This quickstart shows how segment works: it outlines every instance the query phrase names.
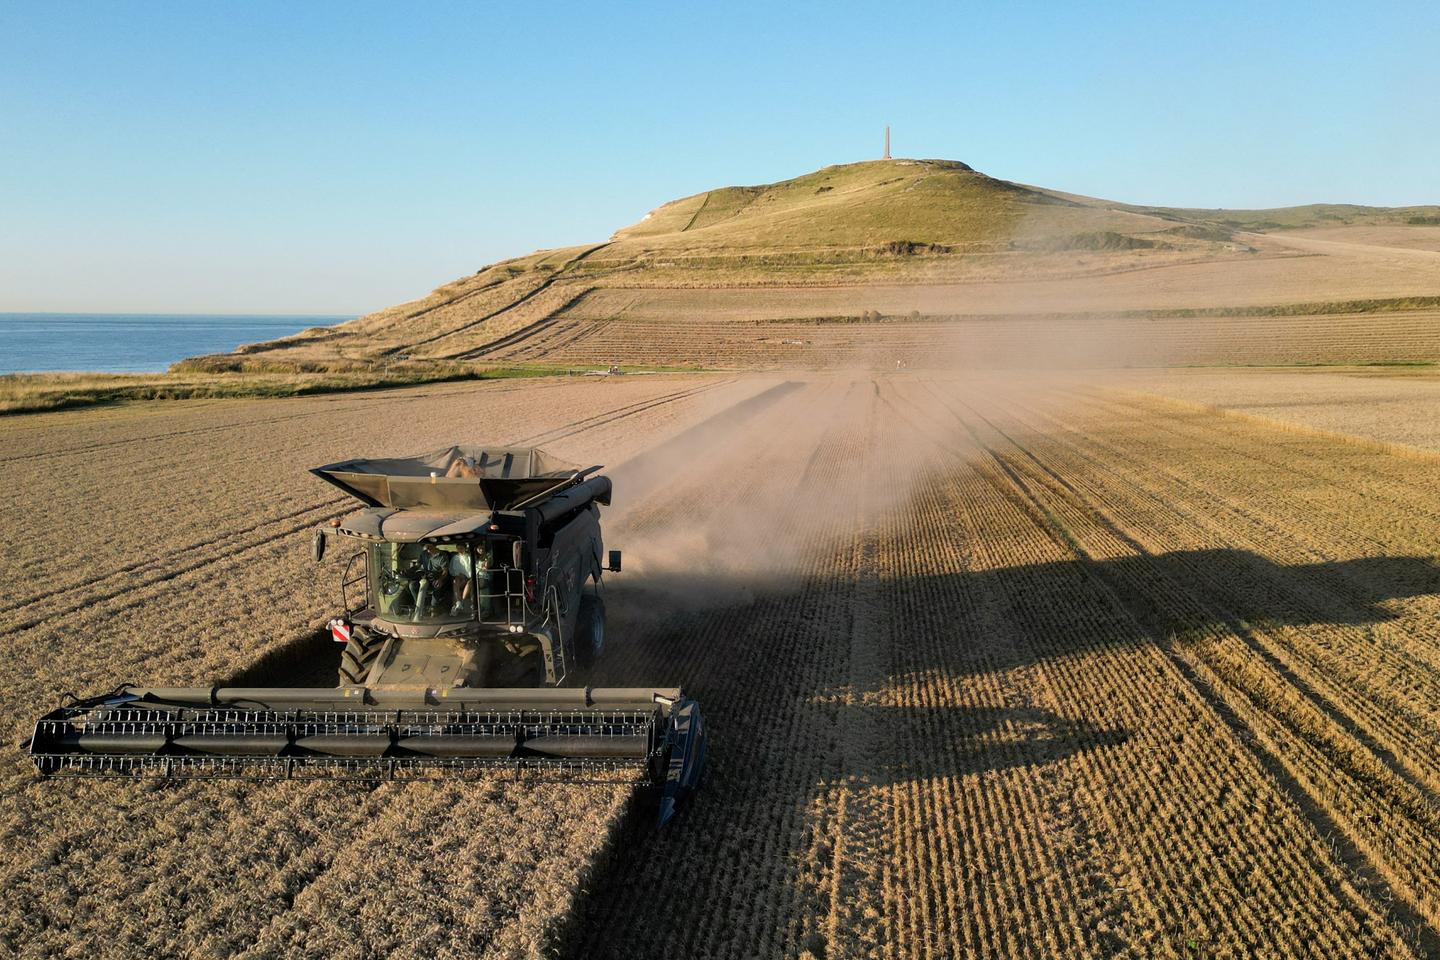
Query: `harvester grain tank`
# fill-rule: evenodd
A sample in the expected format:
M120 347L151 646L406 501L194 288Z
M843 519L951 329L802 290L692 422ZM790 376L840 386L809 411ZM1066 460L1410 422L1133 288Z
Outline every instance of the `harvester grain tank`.
M560 462L537 449L456 446L413 458L352 459L311 471L361 502L362 508L315 531L314 558L321 561L332 542L353 546L341 579L342 612L327 624L333 639L342 644L336 687L172 687L123 685L111 693L73 701L40 718L27 746L41 773L107 776L402 779L454 777L498 771L568 780L631 778L659 792L659 821L664 824L697 787L705 764L705 730L698 705L678 688L586 686L606 646L603 574L621 569L620 552L603 553L599 509L611 501L611 481L597 470Z

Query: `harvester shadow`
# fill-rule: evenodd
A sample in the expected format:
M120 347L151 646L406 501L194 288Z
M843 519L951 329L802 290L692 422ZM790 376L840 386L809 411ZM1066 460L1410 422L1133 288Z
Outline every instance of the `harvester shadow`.
M1431 557L1369 557L1295 565L1283 565L1248 550L1224 548L1135 555L1101 560L1077 559L983 570L876 579L863 594L875 636L854 639L880 647L881 663L901 672L940 668L962 675L999 671L1090 650L1188 638L1216 627L1362 627L1397 619L1391 601L1440 593L1440 565ZM775 669L779 656L800 646L823 676L823 663L844 659L857 627L852 610L836 610L835 593L851 593L850 608L859 603L860 585L780 572L737 574L713 568L697 573L645 569L634 582L615 577L606 582L614 650L596 675L595 684L680 683L697 696L737 684L800 692L806 683L791 671Z
M835 785L846 782L876 787L981 775L990 772L1033 767L1058 762L1080 753L1119 746L1130 739L1130 731L1118 728L1105 728L1086 721L1070 719L1042 708L929 707L856 705L848 709L850 725L874 731L862 757L856 757L850 771L830 780Z
M703 928L741 944L750 910L716 921L711 906L736 897L734 865L805 858L809 819L837 784L893 786L1060 763L1087 751L1124 749L1134 732L1106 727L1094 703L1026 703L1022 683L1018 703L1004 706L877 706L873 703L944 703L947 697L915 698L906 689L927 682L939 690L994 689L993 683L970 688L966 678L1028 676L1032 667L1085 673L1088 658L1105 658L1124 649L1189 643L1203 632L1227 631L1247 638L1274 626L1363 629L1402 616L1391 601L1440 592L1440 567L1429 557L1374 557L1287 566L1241 548L1063 561L917 576L880 576L872 584L815 576L639 571L607 580L611 645L596 684L682 684L704 709L710 740L710 772L692 807L660 832L637 806L586 884L564 947L572 955L622 955L668 954L673 942L638 951L629 905L646 890L686 890L684 902L671 901L674 930ZM772 917L823 908L801 887L757 884L742 897ZM858 691L858 705L836 692Z

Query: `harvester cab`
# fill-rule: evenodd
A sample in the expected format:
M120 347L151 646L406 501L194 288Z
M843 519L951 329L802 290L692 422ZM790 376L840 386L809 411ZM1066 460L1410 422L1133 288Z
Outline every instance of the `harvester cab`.
M342 609L327 625L341 649L336 688L183 688L122 686L111 694L75 701L40 718L28 746L40 772L130 776L287 778L331 775L359 779L435 777L496 770L571 780L630 776L658 791L661 824L695 791L705 764L705 733L698 706L677 688L597 688L584 685L606 646L602 574L620 570L620 553L603 554L599 506L610 504L611 482L597 470L563 463L538 450L457 446L414 458L346 460L311 471L361 502L361 508L315 531L313 550L317 562L334 546L351 546L340 582Z
M339 681L379 686L422 683L488 687L503 683L561 685L588 673L603 652L605 638L602 575L620 564L618 551L604 559L598 508L610 503L611 483L596 467L582 468L555 460L538 450L454 447L423 457L400 460L350 460L312 471L366 505L318 532L317 555L324 555L324 538L337 538L355 545L342 580L343 617L337 639L347 643Z

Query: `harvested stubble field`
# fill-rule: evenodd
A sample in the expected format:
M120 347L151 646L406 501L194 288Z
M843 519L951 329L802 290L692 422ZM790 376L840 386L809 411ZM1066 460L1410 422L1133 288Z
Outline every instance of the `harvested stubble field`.
M236 677L281 681L264 658L316 649L308 624L336 604L337 570L307 562L305 531L346 509L343 499L303 469L360 451L434 448L462 435L541 444L561 455L620 457L676 429L738 388L722 380L656 378L473 384L309 400L183 402L20 417L5 421L0 469L16 493L0 509L7 544L0 623L10 643L0 693L10 743L65 690L100 691L128 678L195 684ZM19 752L6 752L0 794L4 903L0 911L0 956L384 956L524 956L537 952L563 921L588 859L603 847L627 792L617 787L397 784L393 785L196 783L179 786L35 783ZM287 681L334 683L334 654L320 645L321 664Z
M1240 416L1352 437L1395 446L1400 453L1406 446L1440 452L1440 371L1428 363L1390 367L1237 370L1209 369L1150 371L1131 371L1113 374L1108 382L1119 388L1146 392Z
M711 727L712 770L697 803L665 832L650 832L620 788L318 784L142 786L35 783L16 754L5 762L2 948L26 956L158 953L265 956L461 955L931 957L1415 957L1440 946L1440 760L1440 575L1433 461L1070 381L836 374L787 381L672 377L466 385L360 397L174 405L34 416L5 422L0 476L23 496L0 507L8 541L4 619L13 665L0 692L14 732L58 691L133 677L190 683L246 670L268 651L304 649L302 626L332 593L334 570L308 567L305 530L342 507L301 469L352 452L429 448L456 437L535 441L564 456L607 460L618 489L606 539L627 552L627 573L607 579L613 646L597 682L682 682L703 703Z
M1345 313L1272 316L1262 313L1212 317L1093 314L997 316L910 316L904 311L892 315L750 321L704 320L702 309L678 307L672 317L601 316L596 305L581 302L523 338L496 349L492 356L503 362L557 364L606 362L641 367L663 364L688 364L706 368L749 369L763 368L846 369L892 365L897 360L913 367L958 364L974 368L1005 368L1040 354L1058 364L1079 368L1202 364L1399 363L1440 356L1440 311L1420 309L1378 313Z

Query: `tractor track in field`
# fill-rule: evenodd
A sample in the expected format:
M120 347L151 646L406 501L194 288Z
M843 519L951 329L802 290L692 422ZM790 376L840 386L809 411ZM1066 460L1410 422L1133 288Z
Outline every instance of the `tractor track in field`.
M329 414L330 410L319 410L244 421L240 423L222 423L185 430L165 432L121 439L101 441L69 447L63 447L0 458L0 464L65 456L73 454L108 450L134 444L144 444L203 434L233 431L239 426L247 428L273 425L320 418ZM474 387L423 392L419 395L407 396L397 389L397 396L380 398L369 397L364 400L357 401L354 394L337 394L313 398L332 403L346 403L352 409L378 408L392 409L398 405L427 402L438 398L466 395L473 392ZM525 388L519 387L494 387L494 392L510 392ZM193 401L208 404L234 401ZM268 403L289 401L264 400Z
M343 393L300 398L318 404L343 404L349 411L392 410L403 405L431 403L436 400L475 396L477 386L484 390L486 396L534 392L538 390L562 390L575 384L569 377L545 380L470 381L461 386L445 385L395 388L382 397L369 394ZM332 415L334 411L327 406L311 411L233 422L220 423L184 430L170 431L49 449L29 453L0 457L0 464L58 457L75 454L108 450L134 444L146 444L186 437L317 419ZM198 404L236 403L244 400L203 400L191 402ZM253 401L257 403L295 403L293 398ZM75 415L69 411L61 411L54 415Z
M188 563L167 566L168 558L159 558L97 577L79 586L53 590L42 596L30 599L6 612L27 611L49 599L71 596L87 587L99 587L121 576L137 577L135 581L94 594L89 594L32 615L27 619L10 622L0 619L0 628L15 634L22 634L48 624L54 619L103 605L108 616L146 604L152 597L148 591L187 575L213 567L240 562L247 554L314 527L325 520L342 515L349 510L337 509L343 499L304 508L280 518L195 545L192 550L223 550ZM278 523L286 523L279 530L269 529L258 538L230 544L231 540L273 526ZM110 603L123 597L129 601L115 606ZM300 517L307 517L298 523L288 522ZM186 555L189 551L178 550L174 554Z
M89 587L97 587L112 579L129 574L138 574L148 569L157 567L166 561L162 558L148 557L80 582L55 587L17 601L0 605L0 616L28 608L49 599ZM275 518L268 519L256 524L226 532L215 538L193 542L178 546L169 551L169 555L180 554L221 545L228 541L260 530L271 525L291 520L327 506L331 506L344 502L344 498L335 498L322 503L308 505ZM84 603L77 605L76 609L91 602L88 598ZM267 542L276 537L265 537Z
M537 445L556 442L594 428L643 413L663 405L717 389L735 382L733 378L710 383L694 388L679 391L656 398L638 402L603 414L581 419L563 427L530 436L514 442L523 445Z

